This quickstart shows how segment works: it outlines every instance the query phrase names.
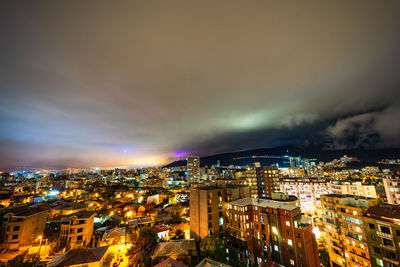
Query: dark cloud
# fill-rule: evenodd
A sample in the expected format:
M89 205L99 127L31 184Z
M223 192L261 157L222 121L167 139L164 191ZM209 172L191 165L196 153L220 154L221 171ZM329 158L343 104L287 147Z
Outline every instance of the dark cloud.
M299 142L322 132L333 140L333 147L350 146L384 146L397 145L399 129L390 122L398 118L398 104L394 102L399 96L400 40L399 1L330 2L310 1L294 3L267 1L210 1L192 2L171 0L159 2L139 1L64 1L5 1L0 10L0 57L0 141L0 166L20 165L61 166L137 166L163 164L182 151L205 154ZM367 114L363 111L387 105L385 111ZM354 136L351 143L346 136Z
M400 106L397 104L393 104L383 109L354 115L339 119L333 124L326 128L322 133L330 137L332 143L328 144L329 148L337 149L354 148L381 148L400 147L400 125L397 123L400 117Z

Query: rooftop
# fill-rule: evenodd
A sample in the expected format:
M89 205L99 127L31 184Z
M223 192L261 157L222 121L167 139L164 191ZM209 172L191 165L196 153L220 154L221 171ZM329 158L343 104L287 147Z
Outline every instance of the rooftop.
M179 261L173 259L169 257L168 258L161 262L153 266L154 267L187 267L187 265Z
M26 208L19 209L16 211L12 211L10 212L14 215L12 216L25 217L26 217L34 215L41 212L47 211L48 209L44 207L24 207Z
M362 199L366 200L373 199L375 198L373 198L361 196L352 195L348 194L338 194L332 193L330 194L325 194L320 196L323 196L328 197L343 198L347 198Z
M372 206L365 212L367 216L379 219L386 219L384 218L393 219L399 219L400 221L400 206L396 205L385 204L381 204L381 205Z
M213 260L208 258L204 258L200 263L195 266L198 267L231 267L231 265L225 264L218 261Z
M75 265L88 263L100 261L108 249L108 245L103 247L99 247L87 249L78 249L70 250L66 253L52 259L48 264L48 266L53 267L58 267Z
M80 212L76 212L66 216L61 219L62 221L64 220L68 220L72 217L77 217L79 219L87 219L91 217L91 216L95 214L95 212L91 211L78 211Z
M276 208L288 210L292 211L299 208L295 205L291 205L283 202L272 200L264 199L252 198L248 197L231 202L228 204L242 206L253 205L263 207Z

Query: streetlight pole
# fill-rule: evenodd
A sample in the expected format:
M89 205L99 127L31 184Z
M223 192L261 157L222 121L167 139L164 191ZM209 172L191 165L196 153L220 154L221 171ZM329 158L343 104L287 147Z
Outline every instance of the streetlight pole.
M39 251L38 252L40 258L40 252L42 244L43 237L41 236L38 237L38 238L40 241Z

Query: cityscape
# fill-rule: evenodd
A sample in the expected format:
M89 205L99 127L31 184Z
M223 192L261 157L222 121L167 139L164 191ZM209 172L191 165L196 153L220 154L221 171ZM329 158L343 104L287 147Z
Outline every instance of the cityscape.
M210 1L113 1L101 0L71 1L2 1L0 14L0 266L23 267L392 267L400 266L400 39L399 1L240 1L232 0Z

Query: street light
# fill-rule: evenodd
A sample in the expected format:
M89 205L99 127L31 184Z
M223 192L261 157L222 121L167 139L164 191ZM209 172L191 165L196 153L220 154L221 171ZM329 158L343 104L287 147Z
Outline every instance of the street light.
M40 241L39 251L38 252L40 258L40 252L42 243L43 237L41 234L40 237L39 235L37 239L41 240Z

